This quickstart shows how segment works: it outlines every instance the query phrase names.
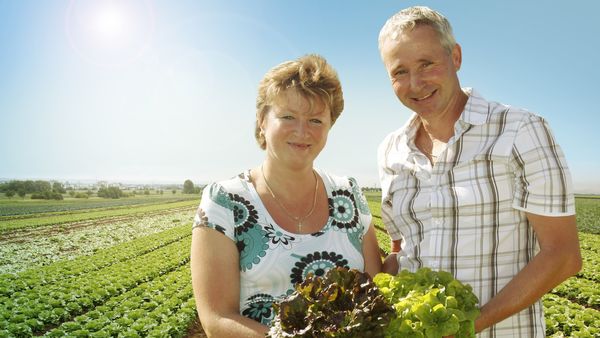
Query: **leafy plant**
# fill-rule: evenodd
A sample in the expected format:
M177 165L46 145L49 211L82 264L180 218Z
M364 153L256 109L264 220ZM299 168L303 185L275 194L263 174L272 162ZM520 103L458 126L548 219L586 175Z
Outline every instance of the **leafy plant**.
M385 331L385 337L440 337L453 335L457 338L475 336L474 327L474 321L480 313L477 306L478 300L470 287L453 278L450 273L443 271L435 272L428 268L422 268L414 273L404 270L395 276L384 273L376 274L374 281L389 302L393 304L397 317L392 320Z
M384 329L395 315L393 308L384 298L368 275L353 269L336 268L328 271L324 277L310 275L301 283L297 285L294 292L283 300L274 304L275 317L269 333L269 337L382 337Z

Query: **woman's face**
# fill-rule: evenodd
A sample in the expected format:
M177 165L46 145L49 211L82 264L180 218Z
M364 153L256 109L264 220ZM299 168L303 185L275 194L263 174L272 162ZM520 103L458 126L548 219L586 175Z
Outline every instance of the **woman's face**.
M291 88L284 91L275 98L273 103L261 122L261 127L265 135L267 155L272 162L299 169L307 166L311 168L314 160L325 146L331 125L331 118L330 109L319 98L307 98L303 96L295 89Z

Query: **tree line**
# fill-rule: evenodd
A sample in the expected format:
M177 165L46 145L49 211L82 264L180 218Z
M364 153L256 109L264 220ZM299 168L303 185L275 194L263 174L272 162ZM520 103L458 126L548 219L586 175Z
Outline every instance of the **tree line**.
M0 183L0 192L5 194L5 196L10 198L16 195L23 198L29 193L32 199L49 199L62 200L65 193L67 192L63 184L59 182L52 182L41 180L13 180L5 183ZM96 193L98 197L116 199L124 197L135 196L137 192L126 193L117 186L108 186L102 185ZM189 179L184 181L182 193L187 194L199 194L202 189L198 186L194 186L194 183ZM71 197L82 198L88 198L93 192L89 190L84 193L73 191L71 187L69 193ZM148 196L151 192L148 189L144 189L143 194ZM157 193L163 194L163 190L157 190ZM173 189L171 193L175 194L177 190Z
M51 199L62 200L63 198L62 194L67 192L66 191L62 183L58 182L51 182L40 180L27 180L23 181L19 180L14 180L12 181L0 184L0 192L4 192L7 197L12 197L16 195L20 197L25 197L25 195L30 194L32 199Z

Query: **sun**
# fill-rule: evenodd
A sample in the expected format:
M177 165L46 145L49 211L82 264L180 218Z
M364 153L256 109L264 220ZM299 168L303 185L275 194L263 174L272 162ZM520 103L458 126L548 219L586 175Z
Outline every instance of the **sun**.
M117 66L127 64L139 58L147 48L150 43L154 29L154 19L152 7L147 0L71 0L67 9L65 20L65 28L67 37L73 50L85 60L97 65L108 66Z
M100 9L94 14L93 20L91 24L94 31L100 39L111 40L122 38L128 33L126 25L127 23L126 13L118 6L114 4L110 4Z

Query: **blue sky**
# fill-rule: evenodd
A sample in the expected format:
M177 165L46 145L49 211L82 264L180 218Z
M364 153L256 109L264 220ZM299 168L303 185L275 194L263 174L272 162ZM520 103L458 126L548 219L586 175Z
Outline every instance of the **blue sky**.
M600 155L597 131L600 121L600 111L596 102L600 72L598 64L600 27L596 23L600 2L578 0L565 2L503 1L298 1L127 1L63 1L0 0L0 178L181 182L188 178L200 183L228 178L261 162L265 154L257 147L253 137L255 89L266 70L279 63L309 53L323 54L339 73L345 96L345 111L330 132L328 144L315 165L338 174L355 176L363 186L377 186L376 147L384 136L404 123L411 113L395 99L377 51L377 35L387 18L404 7L421 3L440 11L448 17L463 51L463 64L459 74L463 86L474 87L488 99L526 108L547 118L566 155L577 192L600 192Z

